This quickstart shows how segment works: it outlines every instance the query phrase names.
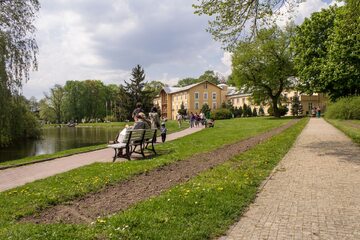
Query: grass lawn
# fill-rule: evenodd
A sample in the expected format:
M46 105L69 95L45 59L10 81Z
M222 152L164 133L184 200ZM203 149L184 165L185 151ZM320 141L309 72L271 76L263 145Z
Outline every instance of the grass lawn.
M42 161L46 160L50 160L61 157L73 155L74 154L87 152L101 149L106 148L107 144L101 144L99 145L89 146L80 148L70 149L58 152L51 154L46 154L28 157L20 159L2 162L0 162L0 167L14 166L29 163ZM86 127L111 127L109 128L115 127L120 129L124 128L127 123L123 122L117 122L113 123L95 123L79 124L78 127L84 127L86 124ZM169 134L183 130L189 127L189 123L185 121L182 125L180 129L176 120L169 120L166 122L167 132ZM158 135L160 136L160 131L158 131ZM128 125L134 124L129 122Z
M360 144L360 120L348 120L330 119L326 119L327 121L337 128L343 132L352 139L355 143Z
M92 226L82 225L58 224L20 224L16 222L19 217L32 214L47 207L99 190L105 185L125 180L136 174L173 162L185 159L197 153L210 151L222 146L250 137L287 123L289 119L250 118L252 119L236 119L221 121L217 121L215 129L207 129L174 141L169 142L157 146L158 156L148 161L130 161L122 163L97 163L77 169L0 193L1 214L0 219L0 239L98 239L109 239L204 239L221 234L240 215L244 208L254 197L259 184L288 150L308 120L304 119L294 127L251 150L212 170L204 173L185 184L176 187L156 198L150 199L137 205L121 214L117 214L107 219L98 219Z

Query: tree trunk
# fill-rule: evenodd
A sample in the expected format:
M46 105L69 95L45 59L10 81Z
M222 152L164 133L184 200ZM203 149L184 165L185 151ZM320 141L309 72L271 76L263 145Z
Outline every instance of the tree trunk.
M280 118L281 116L280 117L280 112L277 104L278 100L278 98L274 97L272 99L272 105L273 109L274 117Z

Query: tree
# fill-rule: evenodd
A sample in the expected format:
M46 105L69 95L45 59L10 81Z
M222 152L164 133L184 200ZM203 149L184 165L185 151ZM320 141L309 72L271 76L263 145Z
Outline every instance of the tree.
M208 120L209 119L211 114L211 110L208 104L207 105L206 103L202 105L201 111L205 116Z
M324 86L327 79L321 79L321 74L328 51L326 43L329 39L329 37L332 33L336 14L336 7L330 7L329 9L323 10L312 14L310 19L305 19L302 25L296 28L296 33L292 39L292 43L291 44L294 51L294 66L297 71L297 75L299 76L299 90L306 93L311 94L315 92L322 92L325 90Z
M275 26L270 29L260 30L256 38L251 42L244 42L239 44L234 53L232 61L232 74L233 80L240 88L244 88L246 92L251 92L254 100L271 101L275 117L281 117L278 109L279 99L283 91L292 87L292 82L291 78L294 74L294 71L291 52L289 46L290 42L290 38L293 32L292 27L288 27L284 32Z
M165 84L160 81L153 81L145 83L144 90L148 92L152 95L152 98L154 98L158 95L165 85Z
M259 109L259 116L264 116L265 114L264 110L262 106L260 106Z
M37 66L36 57L38 50L34 35L35 29L33 23L40 6L38 0L28 0L20 1L0 0L0 107L0 145L7 144L19 136L15 136L13 129L19 129L23 126L15 126L12 117L16 110L11 108L22 109L16 113L23 114L25 116L17 116L25 119L29 119L29 112L23 110L23 104L16 100L20 96L16 93L21 87L23 81L29 80L29 71L32 67L36 70ZM26 133L22 130L23 137L26 137ZM31 126L37 127L34 125L28 125Z
M50 90L50 94L51 95L45 94L46 103L49 109L52 111L55 116L56 123L61 123L63 119L63 106L64 94L64 90L62 86L60 85L56 85L51 89Z
M355 3L355 1L351 2L351 5L347 5L338 10L334 24L334 29L332 34L331 34L327 43L328 47L328 52L320 79L323 79L325 91L321 91L328 94L333 101L341 97L360 95L360 40L359 42L360 34L360 6L359 2Z
M36 13L39 11L40 5L38 0L26 0L20 1L0 0L0 65L4 67L7 85L13 92L22 85L22 81L29 79L29 71L32 67L36 69L37 65L36 57L38 50L34 34L35 30L33 23L36 17Z
M255 117L259 116L258 115L257 110L254 106L252 113L252 116Z
M310 19L308 19L296 30L296 34L293 40L293 48L296 55L294 61L296 69L300 78L301 87L300 90L309 94L316 92L327 93L332 101L344 96L360 95L360 44L359 40L360 32L360 17L360 6L359 1L347 0L345 6L339 8L333 7L311 15Z
M243 110L241 106L239 108L235 107L235 112L234 113L235 117L241 117L243 114Z
M236 46L238 40L244 37L254 37L258 32L259 28L263 27L267 23L272 23L274 15L281 14L279 10L285 5L291 11L296 6L299 1L295 0L198 0L199 4L198 5L194 4L195 14L214 16L213 20L209 21L209 26L207 30L212 34L215 40L220 41L229 48ZM250 30L250 34L246 34L246 30Z
M299 98L299 96L298 95L294 95L292 99L291 106L291 114L294 116L299 116L299 113L301 105Z
M182 102L180 106L180 109L178 111L179 114L183 116L186 116L187 114L187 108L186 110L183 102Z
M246 114L247 117L252 117L253 115L253 113L250 106L249 106L245 109L247 110L243 113Z
M220 81L219 76L216 75L214 71L210 70L208 70L203 73L205 74L202 74L199 78L197 82L208 81L216 85L220 84Z
M174 86L176 87L184 87L189 85L194 84L198 82L198 79L194 78L184 78L186 79L182 79L178 81L177 85Z
M151 92L144 89L145 85L145 75L144 71L140 65L138 65L132 69L132 73L131 75L130 82L125 82L125 84L124 89L127 95L128 96L124 96L125 100L129 102L126 106L122 106L128 111L129 114L127 118L127 119L131 119L131 114L134 109L135 109L136 105L136 103L141 102L142 104L143 110L148 113L153 105L153 97L155 97L151 95Z

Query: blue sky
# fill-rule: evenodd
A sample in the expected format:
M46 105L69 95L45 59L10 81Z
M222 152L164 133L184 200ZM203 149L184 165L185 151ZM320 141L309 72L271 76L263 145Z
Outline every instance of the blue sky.
M211 35L205 31L207 24L207 17L194 15L192 5L197 0L48 0L40 0L41 8L36 24L37 28L37 40L40 51L38 58L39 62L39 71L31 73L31 79L23 86L23 94L27 97L35 96L38 100L43 98L43 94L56 84L63 84L68 80L100 79L107 84L112 83L121 84L128 79L132 68L137 64L142 65L145 70L147 81L159 80L170 85L175 84L180 79L187 77L197 77L207 70L213 70L225 76L231 74L231 55L221 49L221 45L213 40ZM300 23L313 12L328 6L332 0L309 0L300 5L295 17L296 23Z

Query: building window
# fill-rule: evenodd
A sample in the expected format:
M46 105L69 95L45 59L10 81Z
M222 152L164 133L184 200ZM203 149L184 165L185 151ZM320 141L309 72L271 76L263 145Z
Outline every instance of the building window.
M195 92L194 95L195 100L198 100L199 98L199 92Z
M241 102L240 101L239 97L238 99L237 97L237 103Z
M243 98L242 101L243 104L245 104L245 98Z
M312 110L313 106L312 107L312 102L309 102L308 105L308 109L309 111Z
M213 92L212 95L212 100L216 100L216 92Z
M198 110L199 108L199 103L197 102L195 102L195 110Z
M212 104L212 109L216 109L217 105L216 101L215 103L214 101Z
M208 94L209 93L205 92L204 93L203 99L206 100L208 99Z

